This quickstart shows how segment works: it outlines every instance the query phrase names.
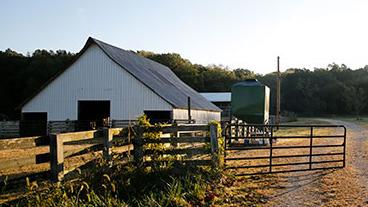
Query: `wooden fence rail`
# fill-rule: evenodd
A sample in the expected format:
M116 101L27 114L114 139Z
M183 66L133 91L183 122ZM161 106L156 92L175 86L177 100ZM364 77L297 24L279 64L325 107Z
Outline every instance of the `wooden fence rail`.
M194 165L212 165L217 168L219 161L216 155L218 152L218 142L217 125L182 125L180 126L176 126L152 127L145 130L138 130L139 135L135 137L134 143L135 155L134 153L135 164L138 166L149 166L153 164L169 162L179 162ZM158 131L164 134L169 134L170 137L164 137L157 139L144 138L144 132L156 132ZM177 137L179 133L188 133L192 135L201 131L204 136ZM148 144L156 144L169 145L169 146L157 149L151 149ZM161 157L158 159L151 159L158 156ZM181 160L177 160L178 156L180 156ZM185 145L181 148L179 144Z
M15 149L22 150L34 149L36 151L40 151L40 153L30 154L25 157L20 157L10 153L8 157L4 157L5 153L0 158L0 170L22 166L45 163L45 162L49 162L49 152L42 152L42 150L38 150L43 148L49 144L48 137L36 136L34 137L15 138L9 139L0 139L0 151L10 152Z
M126 153L129 155L133 152L134 163L139 167L144 167L154 162L163 163L168 161L162 160L155 160L149 159L154 154L164 155L163 157L173 155L177 157L179 155L186 159L176 160L186 164L201 165L218 165L218 160L216 154L218 151L217 129L215 125L185 125L181 126L172 126L143 128L138 126L134 126L134 139L126 135L122 135L126 128L105 128L101 130L96 130L68 133L52 134L47 137L34 137L10 139L4 139L0 140L0 150L25 149L30 149L34 151L31 156L19 158L0 158L0 170L8 168L13 168L20 165L24 166L29 165L50 162L50 179L55 182L62 180L66 172L64 164L65 160L73 156L83 155L92 151L102 151L103 158L109 161L112 157L112 151L119 153ZM148 149L147 146L153 144L161 144L170 147L164 148L159 154L156 150ZM154 132L152 131L161 133L162 138L156 139L151 139L145 138L145 133ZM68 145L73 145L75 144L80 145L88 144L89 147L75 148L68 148ZM181 133L191 134L193 136L187 137L177 137ZM37 149L42 147L39 153ZM199 133L205 136L198 136ZM49 150L46 150L48 145Z
M63 147L67 143L79 142L90 141L94 141L95 145L101 146L102 150L103 158L108 161L111 160L112 146L113 146L114 136L119 135L123 128L106 128L102 130L95 130L79 132L59 134L54 134L50 135L50 160L51 176L51 180L55 182L63 179L64 175L64 159L65 155ZM122 146L128 148L125 150L119 150L122 151L126 151L131 150L126 146ZM127 144L130 145L130 143Z

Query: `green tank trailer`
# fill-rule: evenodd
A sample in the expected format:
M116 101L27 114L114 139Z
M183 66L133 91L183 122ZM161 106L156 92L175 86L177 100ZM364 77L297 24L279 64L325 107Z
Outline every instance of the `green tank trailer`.
M255 79L251 79L241 82L237 83L232 86L231 93L231 112L233 116L249 124L268 124L269 118L269 110L270 88L264 85Z
M255 79L251 79L241 82L237 83L232 86L231 93L231 110L232 116L236 118L236 120L231 120L237 123L241 120L241 122L248 124L269 124L269 110L270 88L264 85ZM265 145L269 144L269 140L264 138L256 138L259 137L266 137L270 135L266 128L262 127L245 127L241 124L236 127L235 132L237 138L238 136L239 130L243 132L243 136L248 137L244 139L244 145Z

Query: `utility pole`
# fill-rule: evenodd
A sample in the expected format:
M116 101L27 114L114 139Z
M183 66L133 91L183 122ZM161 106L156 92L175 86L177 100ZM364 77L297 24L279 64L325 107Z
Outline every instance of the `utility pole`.
M188 95L187 101L188 107L188 124L191 124L192 119L191 112L191 99Z
M277 56L277 72L276 89L276 118L275 122L276 120L276 125L279 125L280 123L280 58L281 57Z

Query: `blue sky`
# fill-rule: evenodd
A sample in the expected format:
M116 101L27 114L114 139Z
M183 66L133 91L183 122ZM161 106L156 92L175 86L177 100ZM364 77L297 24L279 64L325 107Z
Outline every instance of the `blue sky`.
M339 64L344 63L354 69L368 65L368 1L348 0L239 0L147 0L113 1L48 1L34 0L30 1L2 0L0 4L0 50L11 48L22 53L31 52L38 48L45 49L63 49L78 53L89 36L93 37L125 49L154 51L158 53L175 52L195 63L206 64L220 64L234 68L247 68L259 73L267 73L275 70L277 55L281 56L282 70L293 67L302 68L326 67L330 63L335 62Z

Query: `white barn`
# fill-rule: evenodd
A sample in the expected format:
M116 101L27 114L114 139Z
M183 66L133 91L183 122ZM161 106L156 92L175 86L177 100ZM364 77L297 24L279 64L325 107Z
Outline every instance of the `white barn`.
M138 55L132 52L121 49L93 38L89 38L73 63L41 88L38 93L28 99L21 107L22 119L27 120L61 121L70 120L81 120L98 119L107 117L111 120L134 120L144 112L153 118L174 120L183 119L188 119L188 97L190 97L191 118L197 123L207 123L212 120L220 120L220 109L202 96L179 79L168 67Z
M221 120L224 121L230 121L231 117L231 92L201 92L200 94L208 100L214 104L222 110L221 115Z

